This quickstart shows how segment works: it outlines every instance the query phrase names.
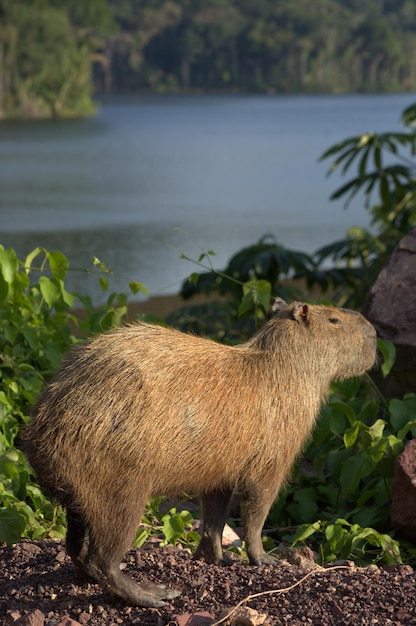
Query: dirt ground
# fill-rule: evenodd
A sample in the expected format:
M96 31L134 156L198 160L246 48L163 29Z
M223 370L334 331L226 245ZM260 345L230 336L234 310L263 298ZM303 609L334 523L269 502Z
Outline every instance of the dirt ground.
M241 602L243 606L222 623L234 626L307 625L338 626L380 625L416 625L416 575L410 566L396 566L385 569L374 566L358 568L351 564L337 568L315 568L312 561L296 554L291 564L286 559L272 566L251 566L237 561L229 567L218 567L194 560L188 552L174 548L149 547L141 550L131 550L125 558L126 572L138 581L145 579L158 582L183 591L180 596L163 609L146 609L128 606L95 584L78 578L61 542L34 542L26 540L13 546L0 545L0 624L22 626L114 626L118 624L160 626L168 625L193 626L216 623Z

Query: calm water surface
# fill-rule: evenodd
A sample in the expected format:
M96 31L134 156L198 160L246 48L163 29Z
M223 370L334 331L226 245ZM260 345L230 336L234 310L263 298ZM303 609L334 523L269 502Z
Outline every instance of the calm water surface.
M97 116L89 120L0 124L0 244L14 247L21 258L38 245L63 251L76 269L88 267L94 254L115 270L112 287L124 291L130 279L144 282L153 294L176 293L182 280L197 267L179 258L182 252L196 259L203 248L215 250L214 265L222 269L232 254L270 232L284 246L310 252L343 236L351 225L368 225L369 219L360 199L345 211L342 203L329 202L328 197L341 181L336 177L325 178L329 162L318 163L319 155L333 143L357 133L400 129L399 113L416 98L411 94L396 95L298 96L223 96L113 98L104 101ZM71 273L69 287L90 293L95 299L101 299L94 280L80 272Z

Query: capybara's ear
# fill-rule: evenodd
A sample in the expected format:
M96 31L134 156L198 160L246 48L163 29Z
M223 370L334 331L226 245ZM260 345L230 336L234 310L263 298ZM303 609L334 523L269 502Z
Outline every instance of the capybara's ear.
M293 319L300 323L307 324L309 320L309 308L307 304L299 302L293 303L292 312Z
M273 302L272 305L272 314L273 316L277 314L282 309L287 306L287 303L281 298L280 297L276 297Z

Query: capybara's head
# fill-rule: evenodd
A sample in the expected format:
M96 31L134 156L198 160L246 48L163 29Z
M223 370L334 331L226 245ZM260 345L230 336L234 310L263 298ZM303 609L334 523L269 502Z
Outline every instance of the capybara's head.
M301 359L306 371L312 371L318 368L325 379L327 375L333 380L340 380L362 374L374 365L376 358L376 329L359 313L351 310L329 306L313 305L297 302L288 305L278 298L272 306L273 316L266 326L263 342L268 337L272 344L274 335L278 340L279 350L284 350L288 360Z

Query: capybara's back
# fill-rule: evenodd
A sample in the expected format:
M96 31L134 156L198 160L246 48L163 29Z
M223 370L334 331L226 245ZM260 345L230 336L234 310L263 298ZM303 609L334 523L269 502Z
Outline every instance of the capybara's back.
M242 512L248 556L252 563L270 562L271 557L263 552L261 532L267 513L311 430L332 381L362 374L375 363L376 331L360 314L347 310L296 303L280 307L273 318L249 341L234 348L156 325L137 324L113 330L73 349L39 399L24 435L26 452L42 486L66 507L68 519L67 550L73 559L84 571L130 603L146 606L161 606L179 592L144 583L139 586L119 571L119 563L134 538L147 499L153 495L198 494L202 501L203 527L197 554L216 564L225 561L220 541L232 493L238 489L242 499Z

